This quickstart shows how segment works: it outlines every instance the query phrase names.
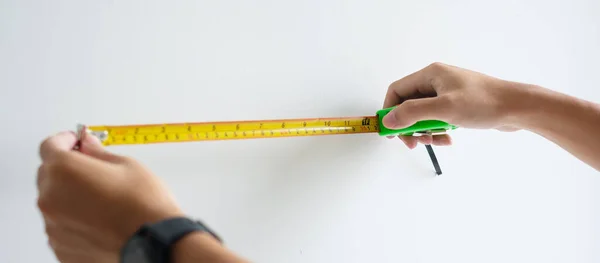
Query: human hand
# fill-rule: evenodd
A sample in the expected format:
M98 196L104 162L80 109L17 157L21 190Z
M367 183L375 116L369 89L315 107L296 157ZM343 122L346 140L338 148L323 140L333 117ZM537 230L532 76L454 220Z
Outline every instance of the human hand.
M135 160L105 151L97 139L92 136L84 136L79 152L72 150L77 142L75 134L67 131L48 138L41 144L40 151L42 163L39 168L37 182L39 192L38 206L43 216L50 245L58 259L62 262L115 263L119 261L120 250L125 243L142 224L154 222L166 218L183 215L172 197L160 180Z
M523 85L498 79L476 72L440 63L433 63L423 69L394 82L389 86L384 103L383 108L399 105L383 118L383 125L392 129L398 129L410 126L421 120L439 120L465 128L490 129L497 129L503 131L514 131L518 129L511 125L509 119L516 109L514 101L516 94L516 87ZM415 148L418 143L438 145L451 145L451 137L446 134L442 135L404 136L398 136L410 149Z

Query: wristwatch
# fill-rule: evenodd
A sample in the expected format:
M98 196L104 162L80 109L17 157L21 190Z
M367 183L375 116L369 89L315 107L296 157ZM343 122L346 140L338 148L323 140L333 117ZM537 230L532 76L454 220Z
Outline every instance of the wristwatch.
M176 217L167 219L151 224L145 224L130 238L121 251L121 263L170 263L170 252L171 248L175 243L186 235L195 231L206 232L210 234L221 243L222 241L217 235L200 221L195 221L185 217Z

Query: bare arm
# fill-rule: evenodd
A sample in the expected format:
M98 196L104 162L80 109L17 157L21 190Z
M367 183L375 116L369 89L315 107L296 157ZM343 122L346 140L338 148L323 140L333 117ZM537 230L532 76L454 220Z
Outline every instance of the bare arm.
M484 129L494 129L505 131L528 130L540 135L555 143L600 172L600 137L595 135L600 129L600 105L592 102L570 96L537 86L503 80L465 69L439 63L434 63L391 84L386 95L384 107L398 106L384 118L383 123L388 128L401 128L409 126L420 120L436 119L448 122L465 128ZM450 145L452 139L447 135L417 137L399 136L409 148L414 148L418 143L440 145Z
M597 136L597 132L600 131L600 105L592 102L539 87L524 86L519 88L521 96L516 96L515 99L519 99L522 106L513 121L515 126L531 131L542 136L558 145L595 169L600 171L600 137Z

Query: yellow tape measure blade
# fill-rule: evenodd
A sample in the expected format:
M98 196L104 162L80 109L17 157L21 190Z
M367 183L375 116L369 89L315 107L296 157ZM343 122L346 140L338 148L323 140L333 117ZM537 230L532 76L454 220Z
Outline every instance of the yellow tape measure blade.
M345 134L371 133L379 131L378 119L375 115L367 117L329 118L298 119L243 121L221 122L183 123L136 125L89 126L85 128L88 133L97 137L106 145L118 145L201 141L265 138L311 136Z

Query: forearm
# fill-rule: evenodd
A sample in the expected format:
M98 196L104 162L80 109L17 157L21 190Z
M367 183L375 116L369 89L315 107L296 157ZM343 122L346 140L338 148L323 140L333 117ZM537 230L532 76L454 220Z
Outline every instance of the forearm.
M213 237L206 233L192 233L178 241L171 252L171 260L175 263L201 263L205 262L226 263L239 263L246 262L232 253L215 240Z
M519 97L515 98L520 105L519 109L515 115L516 125L520 128L525 129L540 135L555 143L581 160L600 172L600 138L596 135L600 128L600 105L591 102L539 87L525 86L519 88Z

